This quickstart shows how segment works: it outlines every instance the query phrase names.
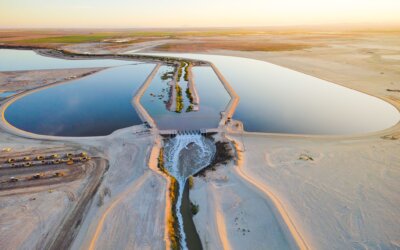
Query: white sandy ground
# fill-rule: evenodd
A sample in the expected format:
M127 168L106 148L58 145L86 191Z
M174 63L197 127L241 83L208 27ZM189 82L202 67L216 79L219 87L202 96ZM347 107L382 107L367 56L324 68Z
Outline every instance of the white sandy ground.
M164 213L167 182L163 176L148 167L148 162L155 137L148 134L134 133L131 128L118 131L102 142L107 157L110 161L110 167L100 187L100 194L96 195L95 200L102 194L101 190L110 189L111 197L104 195L104 204L99 207L96 201L92 204L76 240L71 248L76 249L126 249L165 249L164 232ZM99 146L97 142L93 144Z
M274 208L268 199L264 199L263 194L250 185L231 170L234 166L229 166L229 168L225 167L205 178L197 178L196 183L190 194L192 200L200 205L200 212L194 218L195 223L200 237L205 249L239 249L244 246L247 249L288 249L295 248L295 243L285 230L285 226L276 215Z
M0 191L0 249L30 249L41 248L45 238L52 237L53 233L59 226L62 220L77 202L79 197L82 193L82 189L86 184L89 178L83 178L72 182L62 183L57 185L34 187L23 189ZM0 89L4 91L25 90L67 80L85 74L99 70L97 69L72 69L70 70L32 71L12 72L0 72ZM10 154L20 151L29 152L47 150L56 150L61 148L70 149L78 145L74 144L66 145L62 142L44 142L20 138L0 130L0 148L12 148ZM7 155L7 152L0 152L1 155Z
M247 135L242 138L234 135L235 140L242 141L246 147L244 163L239 168L239 173L249 179L254 186L268 189L277 196L292 219L295 225L312 248L317 249L394 249L400 247L400 206L399 184L400 170L399 141L386 141L379 138L358 139L324 140L317 139L275 138L273 136ZM302 153L312 157L314 161L298 159Z
M165 213L167 180L160 174L148 167L149 155L155 141L155 136L145 131L141 125L117 131L108 137L72 139L60 144L71 145L79 145L88 152L97 152L96 155L109 160L109 168L82 222L76 239L72 245L72 249L108 249L112 248L121 249L165 249ZM13 190L0 192L0 243L1 249L21 249L42 248L44 235L55 236L54 231L59 228L60 221L71 209L71 205L78 201L81 195L78 191L88 181L79 179L73 182L37 188L26 188L19 191ZM45 145L57 145L61 143L31 141L13 136L9 137L3 133L2 140L9 138L8 143L1 145L13 147L14 152L20 148L25 150L36 149ZM32 201L28 198L37 198Z
M76 196L80 196L79 188L82 184L81 180L65 184L59 187L50 187L32 188L16 196L14 191L0 192L0 237L1 249L25 249L40 248L42 239L61 223L62 218L75 202ZM13 195L8 195L13 192Z
M203 243L209 249L221 248L221 242L233 249L259 249L259 244L269 244L265 249L281 249L283 245L276 248L276 239L271 241L267 235L260 241L257 233L252 230L262 223L261 228L273 230L273 234L277 233L268 221L268 210L254 203L255 198L259 202L271 200L270 192L279 202L308 247L312 249L400 249L400 126L398 125L388 130L360 137L325 137L293 136L245 133L228 135L244 148L243 160L238 167L224 168L208 176L205 181L200 178L196 178L194 191L190 195L192 201L200 205L200 213L193 218ZM400 47L392 44L398 44L399 40L390 41L375 39L371 39L359 43L347 41L340 46L331 45L327 48L318 48L289 52L256 52L214 51L208 53L239 56L268 61L379 97L400 108L400 93L387 91L386 89L400 89L400 62L385 58L384 55L400 55ZM243 236L243 240L238 240L236 228L231 226L238 215L238 211L247 212L246 219L240 226L250 228L250 232ZM257 192L233 192L246 183L265 195L257 197ZM298 159L303 154L313 157L314 161ZM224 222L220 228L216 224L220 219ZM394 140L381 139L385 136ZM249 209L247 203L253 204Z
M54 236L56 230L59 229L62 221L77 204L79 199L82 195L94 171L85 171L88 173L84 177L71 182L58 183L59 184L0 191L0 249L38 249L42 248L45 241ZM69 151L77 146L72 143L68 145L58 142L43 142L20 138L5 133L1 130L0 137L0 143L1 147L12 147L10 154L18 152L32 152L36 151L35 155L45 151L50 152L57 150L62 150ZM91 161L88 168L92 170L95 165ZM1 152L2 155L7 155L7 152Z
M112 248L121 249L165 249L165 214L167 181L165 177L148 167L149 155L156 139L152 133L146 132L143 126L135 126L130 128L119 130L109 136L94 138L83 138L55 141L25 139L8 133L1 128L0 133L0 143L1 149L11 147L11 153L19 151L32 152L36 149L39 153L41 148L74 147L87 151L93 156L101 157L109 160L109 168L81 224L81 228L73 245L72 249L108 249ZM81 188L88 183L87 179L80 179L75 181L56 185L27 188L0 192L0 249L43 249L44 237L51 238L56 236L55 231L60 228L60 222L82 195ZM8 90L18 84L16 78L24 77L26 82L19 85L24 90L46 85L54 79L55 82L92 71L94 69L51 71L4 73L0 74L7 86L3 89ZM8 152L0 152L4 156Z
M262 249L281 249L288 245L283 239L291 238L281 217L282 212L287 215L308 248L317 249L400 249L400 183L400 128L397 126L388 130L361 137L316 137L258 134L227 134L230 138L236 140L244 152L239 167L227 166L208 174L205 179L196 178L194 188L190 195L193 202L200 205L200 212L193 218L205 249ZM147 158L155 136L135 134L133 130L127 129L103 139L80 139L75 142L85 147L95 147L104 152L102 156L110 159L110 168L92 204L73 245L73 249L88 249L91 245L96 247L160 249L165 248L164 233L166 179L146 167ZM268 61L380 97L399 107L400 93L386 91L387 88L400 89L399 62L393 59L400 53L397 39L374 38L361 40L342 39L339 44L332 44L326 47L289 52L246 52L216 51L215 53L248 57ZM55 223L50 219L38 224L27 222L25 231L30 235L19 234L20 227L16 226L11 229L5 225L12 222L13 217L1 226L10 235L19 235L9 242L4 237L0 242L1 249L13 248L12 243L22 239L21 245L34 246L40 241L32 232L43 223ZM1 132L0 145L25 148L42 146L51 143L21 139ZM0 197L0 204L7 201L7 210L0 209L0 213L9 215L9 211L21 211L13 215L20 219L25 210L18 208L31 205L19 203L27 197L21 195L6 198ZM39 214L45 213L49 207L56 206L48 217L55 217L57 204L67 199L67 195L51 198L44 192L40 193L30 189L26 192L34 192L44 199ZM309 161L298 159L302 153L310 156L315 160ZM277 209L271 197L277 199L281 207ZM103 204L99 207L97 201L103 197ZM396 140L385 140L382 135ZM37 209L33 204L29 211Z
M25 71L0 72L0 92L11 91L25 91L34 88L66 81L81 77L81 76L95 73L99 71L104 68L89 68L87 69L71 69L49 70Z

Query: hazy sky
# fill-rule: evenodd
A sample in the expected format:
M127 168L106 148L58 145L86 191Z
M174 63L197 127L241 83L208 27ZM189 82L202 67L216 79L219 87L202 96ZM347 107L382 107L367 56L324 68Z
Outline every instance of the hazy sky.
M348 23L369 23L374 24L391 23L400 24L400 0L196 0L63 0L0 0L0 27L91 27L108 28L119 27L123 28L148 27L173 27L248 26L301 25Z

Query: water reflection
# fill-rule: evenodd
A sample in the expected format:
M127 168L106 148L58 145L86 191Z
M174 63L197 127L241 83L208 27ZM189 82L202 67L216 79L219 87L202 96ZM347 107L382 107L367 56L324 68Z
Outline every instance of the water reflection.
M217 77L211 67L193 67L192 69L195 86L199 96L200 102L198 110L188 112L187 108L191 104L185 100L184 107L180 112L176 112L176 108L173 108L171 113L171 102L174 102L170 98L171 79L164 79L165 73L173 70L173 66L162 66L141 99L141 103L153 118L160 129L195 130L206 128L217 128L220 120L220 112L224 110L229 102L230 97ZM186 84L180 83L184 88L183 95L185 95Z
M233 118L243 121L245 130L257 132L311 134L357 134L381 130L394 125L399 121L400 115L395 107L379 99L338 85L304 74L275 65L261 61L243 58L222 56L191 54L171 54L177 56L210 61L214 63L233 87L240 97L240 101Z
M63 136L92 136L107 135L118 129L142 123L131 103L133 97L138 88L142 85L148 75L154 67L154 64L142 64L140 65L130 65L107 69L96 74L63 84L45 89L28 95L14 102L6 109L5 118L14 126L20 129L39 134Z
M72 60L53 58L40 55L31 50L0 49L0 71L12 71L31 70L54 69L79 68L104 67L116 66L137 63L133 61L127 61L107 59L83 60Z

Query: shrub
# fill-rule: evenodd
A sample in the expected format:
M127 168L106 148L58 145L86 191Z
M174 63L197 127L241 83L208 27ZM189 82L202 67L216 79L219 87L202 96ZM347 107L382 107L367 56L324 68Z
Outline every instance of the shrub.
M179 84L177 83L175 84L176 94L176 111L177 113L181 113L181 111L182 111L184 107L182 94L182 90Z
M191 211L192 215L196 215L199 211L199 205L197 204L195 204L191 202L190 206L191 204Z
M189 176L188 181L189 189L192 189L194 185L194 180L193 176Z
M186 92L186 95L189 100L192 105L193 103L193 99L192 94L189 88L190 87L188 87L185 92Z

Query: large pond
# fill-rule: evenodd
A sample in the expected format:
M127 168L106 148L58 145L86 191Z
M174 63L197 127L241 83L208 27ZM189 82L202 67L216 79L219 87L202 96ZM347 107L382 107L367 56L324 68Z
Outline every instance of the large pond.
M194 78L195 86L199 95L200 103L197 110L193 110L189 101L187 101L186 92L188 85L184 80L182 75L180 82L178 81L181 89L183 98L181 110L177 110L177 107L171 107L172 100L170 95L171 87L168 83L172 80L166 77L169 72L173 72L174 68L170 66L162 66L141 99L141 103L153 118L160 129L195 130L217 127L221 117L219 112L224 111L230 99L229 95L222 84L217 77L211 67L193 67L192 71Z
M139 65L129 65L111 68L89 76L63 84L41 90L27 95L13 102L5 111L5 117L7 121L17 128L38 134L64 136L94 136L107 135L118 129L143 123L132 105L132 99L137 90L142 84L155 66L154 64L141 64Z
M127 61L108 59L82 60L71 60L55 58L48 57L40 55L33 51L29 50L0 49L0 71L14 71L31 70L54 69L79 68L106 67L124 65L128 64L132 64L132 61Z
M396 124L400 117L399 112L391 105L377 98L291 70L261 61L235 57L187 54L171 54L176 56L213 61L241 98L233 118L242 121L246 131L277 133L314 134L357 134L381 130ZM110 66L125 65L104 70L96 74L38 91L25 96L12 103L6 110L5 117L15 127L38 134L66 136L92 136L109 134L118 129L142 123L131 103L134 95L154 67L154 64L124 65L136 63L131 61L107 60L67 60L50 58L38 55L31 51L11 50L0 50L0 70L21 70ZM168 80L161 75L172 68L164 65L154 79L141 101L161 129L182 129L186 130L217 127L221 111L224 110L229 100L229 96L210 67L193 67L194 80L200 97L199 110L190 110L187 100L182 101L184 108L178 112L167 105ZM180 82L184 96L186 87L184 82Z
M261 61L243 58L225 56L190 54L152 53L158 55L178 56L188 58L206 60L214 63L231 85L240 97L240 101L233 118L242 121L246 131L276 133L311 134L358 134L381 130L393 126L399 121L400 117L398 110L391 105L377 98L304 74L279 66Z

